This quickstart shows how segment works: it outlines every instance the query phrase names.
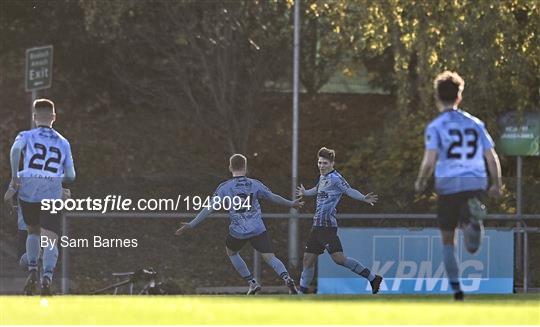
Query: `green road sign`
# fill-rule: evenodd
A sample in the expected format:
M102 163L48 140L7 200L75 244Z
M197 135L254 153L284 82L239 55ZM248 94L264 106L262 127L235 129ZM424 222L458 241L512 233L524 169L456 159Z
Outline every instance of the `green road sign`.
M26 82L25 85L26 91L29 91L50 88L52 83L52 74L53 52L53 48L52 44L47 46L31 48L26 50L26 74L25 78Z
M497 151L504 155L517 156L540 156L540 112L510 112L503 115L499 118L499 123L501 130L501 135L497 143Z

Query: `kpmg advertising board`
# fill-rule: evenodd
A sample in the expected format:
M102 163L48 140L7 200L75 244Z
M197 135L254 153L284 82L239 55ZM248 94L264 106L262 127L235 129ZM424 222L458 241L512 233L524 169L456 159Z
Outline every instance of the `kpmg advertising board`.
M451 293L443 263L441 238L439 230L434 228L417 229L397 228L340 228L338 232L346 255L353 257L364 263L374 272L385 276L380 293L391 294L424 294ZM458 259L460 274L463 290L469 293L513 293L514 235L512 230L487 229L480 250L474 254L468 253L464 247L462 233L458 232L456 238L456 255ZM350 271L334 264L329 256L325 254L319 258L318 293L323 294L371 294L371 288L367 282Z

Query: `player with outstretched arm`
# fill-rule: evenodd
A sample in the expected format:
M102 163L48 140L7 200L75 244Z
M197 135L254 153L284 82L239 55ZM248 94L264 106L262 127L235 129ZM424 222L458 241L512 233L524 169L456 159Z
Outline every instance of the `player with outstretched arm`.
M319 181L316 186L307 191L302 184L297 190L297 196L317 196L316 203L316 211L313 220L313 225L308 238L303 259L303 269L300 282L300 292L306 294L314 276L316 258L327 250L335 263L345 267L365 278L370 282L373 294L378 293L383 277L373 274L370 270L355 259L344 255L342 245L337 233L337 228L336 207L343 193L354 199L374 205L378 199L377 195L370 193L364 195L350 186L344 178L334 168L335 151L324 147L318 151L318 166L320 173Z
M236 198L249 199L249 206L235 208L230 205L229 216L230 220L229 233L225 242L226 246L226 252L232 264L241 277L247 281L249 285L248 295L257 294L261 289L260 284L256 281L239 252L248 241L256 251L261 253L264 260L283 280L288 288L290 294L297 294L296 286L283 263L274 254L270 240L263 221L259 199L267 199L278 204L289 207L300 208L303 204L300 199L291 201L273 193L261 181L247 177L247 158L240 154L235 154L229 158L229 168L233 178L220 184L212 197L212 205L204 209L190 222L183 225L175 234L181 235L192 229L206 218L213 212L214 204L219 200L225 207L226 201L232 201Z

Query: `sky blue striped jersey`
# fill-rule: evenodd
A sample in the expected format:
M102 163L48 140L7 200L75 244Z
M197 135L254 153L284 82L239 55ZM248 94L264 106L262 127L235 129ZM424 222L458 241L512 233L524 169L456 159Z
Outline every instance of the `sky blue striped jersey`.
M442 112L439 116L429 123L425 131L425 149L430 150L435 150L438 154L435 170L435 189L438 194L452 194L467 191L488 189L488 177L484 155L485 151L494 147L494 143L487 131L482 121L466 112L459 109L450 109Z

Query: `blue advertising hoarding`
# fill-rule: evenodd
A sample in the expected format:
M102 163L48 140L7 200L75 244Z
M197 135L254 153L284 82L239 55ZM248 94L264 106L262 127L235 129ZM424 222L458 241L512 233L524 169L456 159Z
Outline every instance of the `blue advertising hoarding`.
M434 228L419 229L395 228L339 228L338 233L343 246L345 255L356 259L384 278L380 293L389 294L432 294L451 293L442 258L442 245L440 231ZM462 287L463 291L469 293L513 293L514 241L513 230L486 229L481 248L476 254L468 254L463 243L463 236L459 230L456 236L457 243L455 249L459 264ZM371 294L371 289L366 279L360 277L346 268L335 264L326 252L318 258L318 294Z

